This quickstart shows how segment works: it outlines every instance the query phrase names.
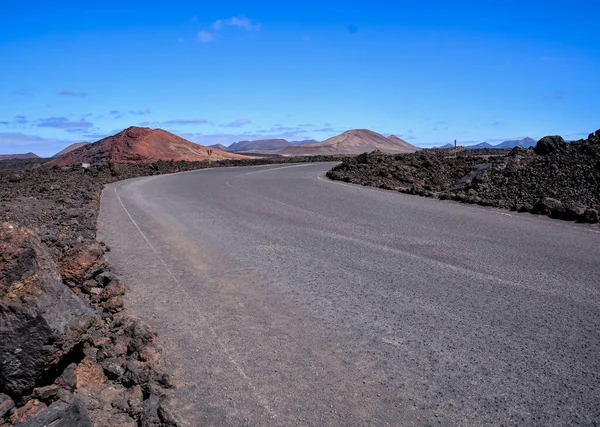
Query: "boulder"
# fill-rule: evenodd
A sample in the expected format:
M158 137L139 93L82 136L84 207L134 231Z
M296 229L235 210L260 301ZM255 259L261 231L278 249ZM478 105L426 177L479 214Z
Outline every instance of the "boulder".
M560 216L564 209L562 202L556 199L548 197L544 197L537 202L534 206L532 210L533 213L541 214L555 217Z
M547 155L563 147L567 144L561 136L546 136L539 140L534 148L535 153L541 155Z
M44 427L48 426L57 427L94 427L86 409L80 400L76 399L72 404L68 405L64 403L59 403L49 408L38 415L27 418L24 422L15 425L15 427Z
M60 272L65 282L70 286L76 286L81 283L84 279L88 270L100 265L102 256L104 253L104 248L99 244L95 243L91 245L71 249L64 254L60 262Z
M38 237L30 230L3 222L0 226L0 361L0 384L3 390L14 396L19 396L33 389L42 375L57 366L75 347L86 339L88 331L94 320L93 311L62 282L56 265Z
M2 418L12 410L15 406L15 404L13 400L8 396L4 394L0 393L0 423L2 419Z

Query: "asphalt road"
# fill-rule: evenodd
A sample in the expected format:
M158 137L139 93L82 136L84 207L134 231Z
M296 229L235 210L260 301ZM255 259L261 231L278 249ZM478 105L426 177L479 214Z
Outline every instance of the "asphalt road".
M562 222L537 216L417 197L329 181L322 176L332 163L207 170L123 181L104 188L97 236L112 248L109 258L128 283L127 310L145 318L159 330L168 363L179 385L175 392L188 425L316 426L535 425L593 425L600 422L600 228Z

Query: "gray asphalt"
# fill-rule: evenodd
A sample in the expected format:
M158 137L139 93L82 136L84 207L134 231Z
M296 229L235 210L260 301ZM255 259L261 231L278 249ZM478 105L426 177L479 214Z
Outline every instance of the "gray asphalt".
M600 228L563 222L532 215L447 202L328 181L323 174L333 163L207 170L124 181L107 186L103 192L98 237L112 247L108 257L128 283L127 310L148 320L159 331L168 364L178 384L175 394L188 425L319 426L594 425L600 423Z

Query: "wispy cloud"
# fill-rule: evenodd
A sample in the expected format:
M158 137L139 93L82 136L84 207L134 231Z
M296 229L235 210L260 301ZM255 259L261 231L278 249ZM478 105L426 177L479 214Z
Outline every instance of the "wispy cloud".
M551 99L555 101L561 102L565 100L565 92L557 90L556 90L550 95Z
M115 134L119 132L121 130L116 130L111 133L97 132L98 131L87 132L87 131L79 134L79 138L80 138L89 142L94 142L104 138Z
M221 127L233 128L237 127L241 127L251 123L251 121L247 119L238 119L230 123L221 125Z
M28 89L20 89L12 92L13 97L14 96L31 97L35 96L34 92L32 90Z
M229 26L244 29L248 31L258 31L262 28L262 24L255 24L249 19L244 16L240 15L241 16L234 16L230 18L215 21L212 26L214 30L218 31L227 26Z
M268 132L276 133L285 132L292 132L303 133L307 132L307 131L298 126L285 126L278 124L272 127Z
M162 127L177 126L200 125L209 124L210 122L204 119L175 119L160 122L162 121L144 121L139 123L139 126L146 127Z
M87 93L85 92L76 92L67 90L63 90L58 93L59 96L70 97L77 97L82 98L87 97Z
M27 152L33 152L43 157L50 156L54 154L65 146L73 142L56 139L43 138L36 135L29 135L21 133L0 133L0 153L5 154L9 154Z
M93 127L93 124L85 120L73 121L65 117L52 117L47 119L43 119L36 125L39 127L44 127L60 129L82 129L89 128Z
M302 140L309 139L309 136L303 133L293 132L287 132L273 133L268 131L258 131L254 132L250 131L235 133L214 133L210 134L200 133L176 133L180 136L191 141L206 145L210 145L219 143L226 145L244 140L277 139L285 139L290 141L295 140Z
M24 124L28 123L28 122L27 118L23 115L18 115L14 117L13 123L18 124Z
M136 115L146 115L151 113L152 111L149 109L145 109L143 110L131 110L130 109L129 114Z
M211 26L210 30L202 30L197 33L198 40L202 43L211 43L216 39L217 33L223 30L227 27L242 29L248 31L260 31L262 27L262 24L253 22L242 14L238 16L235 16L225 19L216 20Z
M178 119L176 120L170 120L163 122L162 121L162 125L170 126L171 125L178 125L182 126L191 125L197 125L210 123L207 120L203 119L192 120L186 119Z
M203 43L209 43L213 41L214 41L215 35L212 33L208 31L199 31L197 34L198 40Z
M2 125L23 125L28 123L28 121L26 117L22 115L17 115L11 120L6 120L0 121L1 126Z
M29 135L21 133L15 132L7 132L5 133L0 133L0 144L13 144L17 145L22 144L36 143L48 141L56 141L54 140L48 139L35 135Z

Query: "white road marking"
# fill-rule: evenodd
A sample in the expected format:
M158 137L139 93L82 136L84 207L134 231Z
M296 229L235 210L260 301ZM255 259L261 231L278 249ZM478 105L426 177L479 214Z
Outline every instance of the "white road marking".
M271 416L271 418L276 418L276 414L267 401L259 392L249 376L248 376L240 365L233 357L214 329L209 324L206 318L201 313L197 312L200 318L201 322L205 324L211 333L221 349L226 355L229 361L235 368L240 376L245 379L247 383L254 393L257 400L260 404ZM175 284L183 291L188 294L191 299L192 297L181 284L166 262L162 257L158 251L152 244L133 218L123 202L117 191L117 187L114 187L115 193L118 200L129 218L158 259L163 265Z

